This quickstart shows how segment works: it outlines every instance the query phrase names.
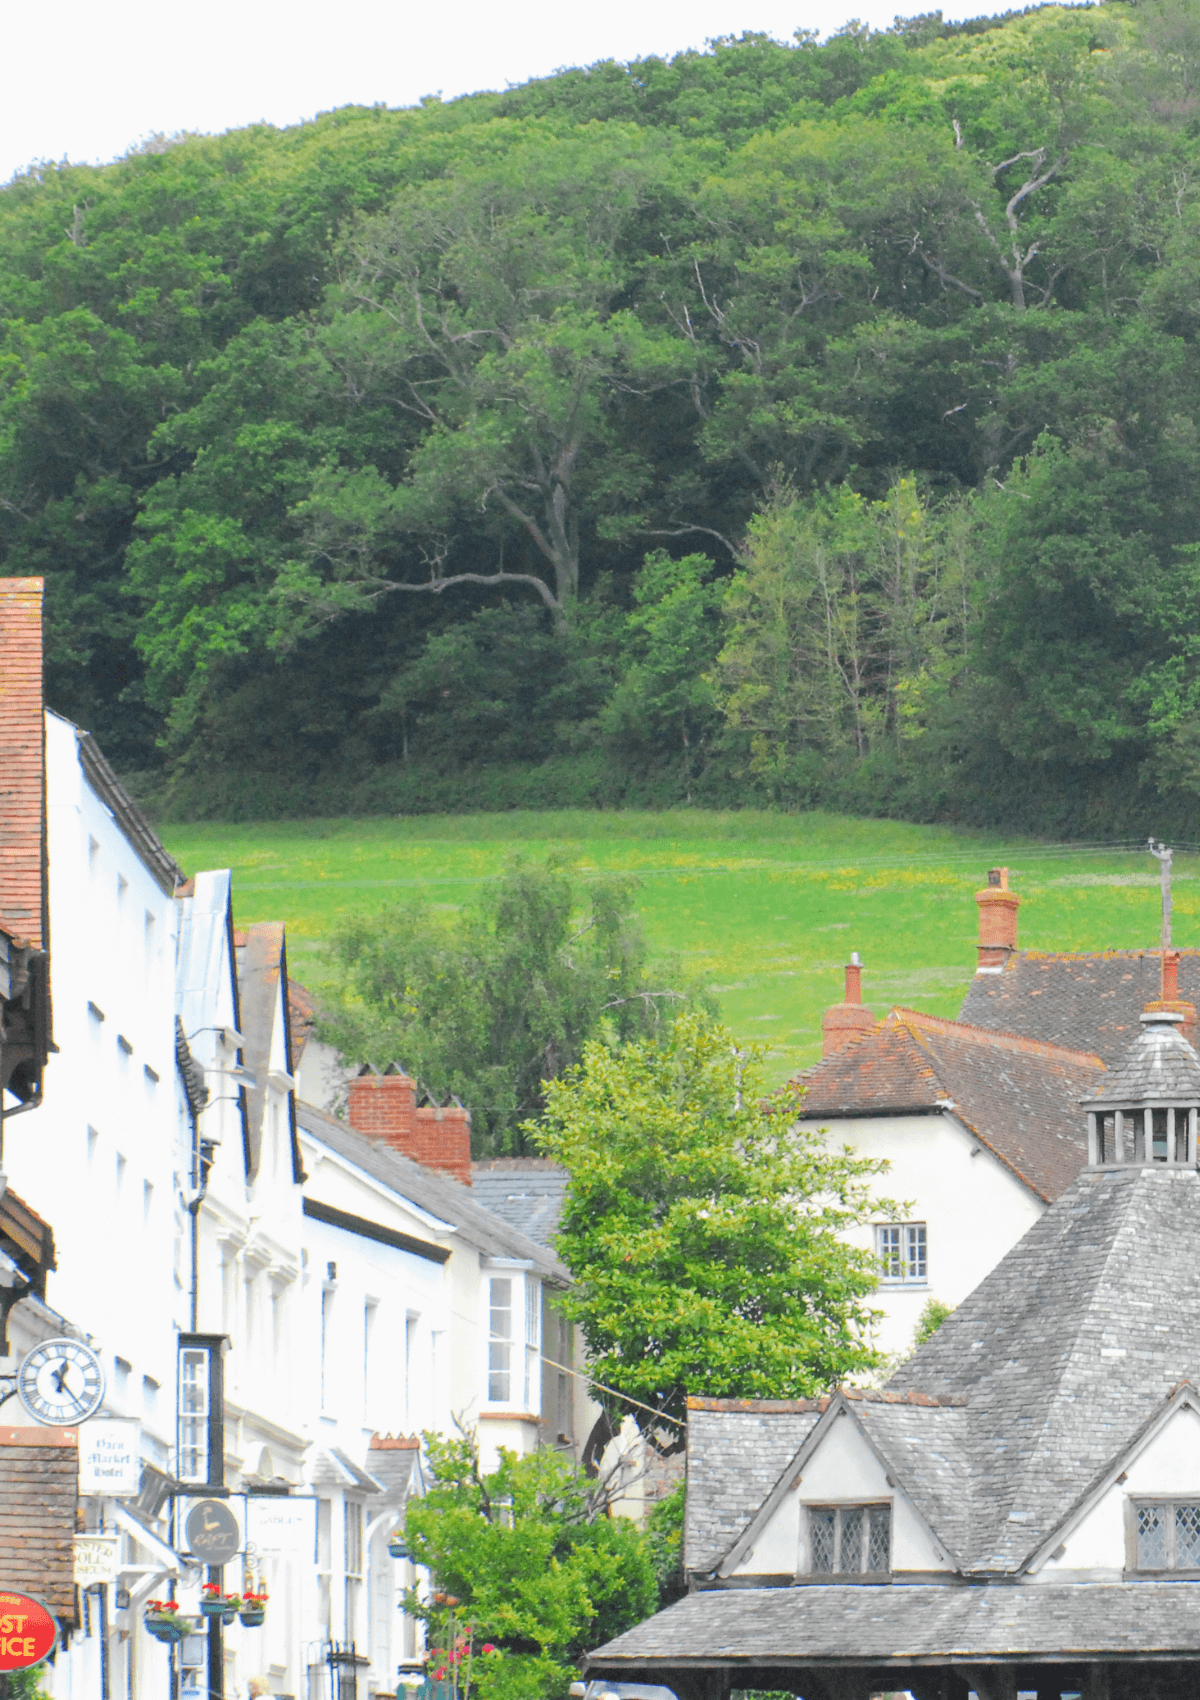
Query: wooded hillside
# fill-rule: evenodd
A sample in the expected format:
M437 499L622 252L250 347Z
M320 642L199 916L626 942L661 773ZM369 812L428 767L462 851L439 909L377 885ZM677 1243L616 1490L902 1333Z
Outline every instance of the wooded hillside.
M946 25L933 13L878 35L853 27L823 45L747 36L673 58L568 71L516 89L403 111L348 108L295 128L167 139L108 167L43 166L0 190L0 544L4 573L47 576L50 702L95 731L112 759L191 811L243 813L549 802L779 801L1087 831L1200 825L1200 22L1189 0L1149 0Z

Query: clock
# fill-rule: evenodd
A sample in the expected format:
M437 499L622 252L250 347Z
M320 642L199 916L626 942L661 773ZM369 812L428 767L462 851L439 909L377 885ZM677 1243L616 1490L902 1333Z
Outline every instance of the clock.
M80 1340L66 1338L54 1338L42 1342L29 1351L18 1367L16 1389L19 1398L26 1411L39 1422L50 1425L72 1425L86 1420L98 1410L104 1398L105 1378L100 1360L95 1352Z

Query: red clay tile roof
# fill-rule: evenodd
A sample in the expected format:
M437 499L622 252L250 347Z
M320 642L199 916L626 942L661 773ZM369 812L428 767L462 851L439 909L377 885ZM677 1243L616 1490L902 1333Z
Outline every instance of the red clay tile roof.
M800 1113L805 1121L828 1122L867 1115L928 1113L943 1105L1041 1198L1050 1201L1060 1195L1086 1161L1086 1123L1078 1101L1096 1090L1105 1068L1098 1055L1008 1033L994 1031L898 1008L869 1031L797 1078L806 1090Z
M1121 1064L1140 1031L1139 1016L1147 1003L1160 997L1160 957L1156 949L1050 954L1023 950L1012 955L1000 973L977 975L968 990L960 1012L961 1018L977 1025L1094 1049L1110 1068ZM1179 998L1200 1005L1200 949L1181 950L1178 974Z
M4 918L4 930L41 948L45 940L44 717L42 671L42 578L0 579L0 913Z

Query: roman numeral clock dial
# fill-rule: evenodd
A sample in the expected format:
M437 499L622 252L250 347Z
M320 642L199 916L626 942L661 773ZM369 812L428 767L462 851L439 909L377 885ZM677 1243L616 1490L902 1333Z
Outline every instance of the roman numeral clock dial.
M40 1423L51 1425L72 1425L85 1420L98 1410L104 1397L105 1380L101 1363L96 1354L83 1342L67 1338L56 1338L39 1343L25 1357L18 1368L16 1392L26 1411Z

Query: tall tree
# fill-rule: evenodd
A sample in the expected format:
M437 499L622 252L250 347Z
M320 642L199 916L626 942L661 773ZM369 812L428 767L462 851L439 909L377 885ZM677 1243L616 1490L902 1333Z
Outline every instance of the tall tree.
M347 927L332 943L342 973L342 995L323 1019L322 1032L354 1060L398 1060L439 1099L453 1093L472 1111L476 1155L525 1150L528 1136L521 1124L541 1107L548 1083L578 1060L588 1039L603 1025L618 1039L653 1031L687 1000L681 990L646 979L644 942L633 909L634 881L620 879L595 882L588 891L589 909L579 914L574 885L560 860L534 866L517 858L475 911L452 923L423 905L398 908Z
M722 1397L809 1396L879 1361L869 1343L870 1295L879 1280L876 1258L842 1236L886 1203L871 1196L882 1165L830 1150L821 1137L790 1128L798 1100L786 1093L764 1104L758 1051L740 1051L728 1029L697 1014L684 1013L656 1040L637 1040L618 1048L591 1039L579 1066L546 1085L546 1109L536 1133L543 1152L566 1167L570 1177L556 1248L574 1277L563 1308L583 1328L590 1366L614 1419L629 1414L650 1435L685 1421L688 1394Z

